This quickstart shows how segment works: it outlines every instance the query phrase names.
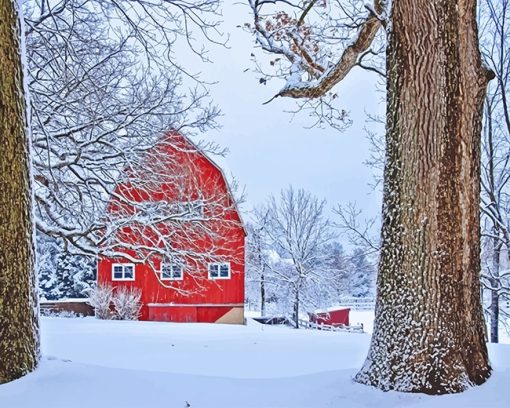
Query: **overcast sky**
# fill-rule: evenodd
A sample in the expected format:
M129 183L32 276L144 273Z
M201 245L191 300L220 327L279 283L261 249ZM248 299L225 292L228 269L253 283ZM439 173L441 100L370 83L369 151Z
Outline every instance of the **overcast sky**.
M266 85L259 84L257 74L247 68L255 68L249 57L254 50L254 40L250 34L236 27L250 21L249 8L240 3L228 5L230 0L225 1L223 31L230 33L229 49L213 47L209 55L214 62L203 67L204 78L219 82L210 89L214 100L222 109L224 116L220 120L222 127L219 131L209 132L207 136L229 149L226 161L230 170L247 192L245 210L264 201L271 194L278 194L281 189L289 185L303 188L328 201L328 207L355 201L371 216L380 214L380 193L372 191L370 185L373 170L362 163L369 157L368 143L363 128L366 123L366 112L381 113L380 94L375 92L376 75L362 71L352 72L344 83L336 89L344 108L349 111L353 124L343 134L333 129L305 129L312 122L303 112L294 118L284 111L294 108L293 100L279 99L263 106L283 85L282 81L272 80Z

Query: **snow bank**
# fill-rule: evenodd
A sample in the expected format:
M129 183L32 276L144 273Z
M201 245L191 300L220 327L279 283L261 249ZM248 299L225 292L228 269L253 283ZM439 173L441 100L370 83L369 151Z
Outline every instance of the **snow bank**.
M74 319L42 318L42 344L45 357L37 371L17 381L0 386L0 407L5 408L103 408L142 408L150 406L205 408L243 408L398 407L448 407L495 408L508 406L505 391L510 380L510 346L489 347L496 372L488 383L459 395L436 397L395 393L386 393L353 383L351 379L361 365L369 344L370 335L292 329L251 323L245 326L116 321L101 321L90 318Z

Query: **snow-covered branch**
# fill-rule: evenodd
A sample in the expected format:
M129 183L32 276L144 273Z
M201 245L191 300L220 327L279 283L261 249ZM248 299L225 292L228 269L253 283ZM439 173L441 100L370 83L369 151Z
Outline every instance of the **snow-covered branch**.
M353 2L358 14L350 23L329 20L329 26L322 27L309 15L312 8L317 7L314 0L303 2L299 8L299 14L295 11L281 11L272 13L268 16L262 9L270 2L257 0L249 0L254 19L253 27L258 45L266 52L282 56L288 63L288 71L282 74L286 79L286 83L276 96L311 99L325 96L337 84L342 81L355 66L366 66L360 62L370 51L379 30L385 23L387 2L376 0L373 5L365 4L361 8L359 2ZM355 29L355 35L343 41L344 49L340 53L323 49L333 38L340 40L338 31L343 28ZM324 12L317 19L330 20L329 13ZM274 1L273 4L281 3L283 7L287 2ZM341 5L337 8L344 13L345 8ZM367 68L381 72L376 68L367 66ZM364 16L360 15L364 9Z
M211 255L197 252L193 242L199 234L220 235L210 225L235 204L227 201L217 190L205 197L196 197L199 180L184 190L182 181L185 176L193 177L194 169L181 167L165 150L156 148L164 144L173 149L183 149L164 137L171 128L192 135L215 126L219 110L211 104L206 86L194 72L188 71L174 53L174 49L182 44L206 61L207 55L201 44L205 42L223 44L226 39L218 30L219 18L218 0L203 0L192 2L181 0L144 1L140 0L88 1L64 0L46 1L24 0L29 81L31 98L36 225L39 233L64 243L61 247L70 253L98 256L124 257L132 262L142 262L151 258L151 254L206 257ZM163 184L176 185L175 204L160 202L145 203L119 189L125 184L152 197ZM193 209L179 204L199 201L207 210L204 219L189 219ZM197 142L197 150L222 156L225 151L212 144ZM122 242L119 237L137 234L145 238L136 243ZM176 235L191 243L187 248L175 246ZM166 234L162 232L161 225L168 225ZM119 208L111 212L112 204Z

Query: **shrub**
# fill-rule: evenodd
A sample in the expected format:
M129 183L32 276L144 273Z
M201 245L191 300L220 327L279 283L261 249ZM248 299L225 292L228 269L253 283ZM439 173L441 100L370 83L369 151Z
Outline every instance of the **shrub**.
M122 320L136 320L139 318L141 306L140 297L141 299L141 291L136 288L132 288L120 287L115 290L112 300L115 308L115 315L117 319Z
M106 284L100 284L90 291L89 304L94 307L95 311L95 316L99 319L112 319L112 313L110 307L112 300L113 294L113 290L111 286Z

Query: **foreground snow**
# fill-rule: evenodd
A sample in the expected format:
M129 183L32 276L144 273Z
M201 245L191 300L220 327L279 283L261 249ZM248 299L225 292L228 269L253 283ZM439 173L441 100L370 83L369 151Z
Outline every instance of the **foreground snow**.
M38 371L17 381L0 386L0 408L24 408L33 407L64 408L169 407L214 408L347 407L464 407L509 407L505 394L510 380L510 346L500 345L490 348L495 373L488 383L459 395L436 397L383 392L351 382L351 378L363 362L370 338L368 334L356 334L298 330L260 325L250 320L248 326L138 322L100 321L91 318L81 319L42 318L42 344L44 356Z

